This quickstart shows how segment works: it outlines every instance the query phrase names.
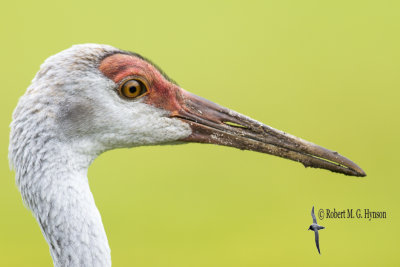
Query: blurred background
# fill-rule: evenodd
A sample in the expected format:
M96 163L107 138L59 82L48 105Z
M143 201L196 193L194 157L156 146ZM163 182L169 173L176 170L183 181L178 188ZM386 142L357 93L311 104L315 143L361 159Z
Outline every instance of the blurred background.
M400 225L398 153L400 148L400 106L400 21L398 1L168 1L3 1L0 5L0 73L0 152L0 266L53 266L47 245L34 218L24 206L14 181L14 172L10 171L7 156L9 128L12 111L42 63L47 57L78 43L102 43L137 52L153 60L185 89L277 128L339 152L353 160L367 172L367 178L355 178L316 169L306 169L301 164L263 154L210 145L195 144L124 149L107 152L99 157L89 169L90 184L105 226L112 252L113 266L265 266L270 265L323 266L399 266ZM320 232L321 257L317 253L313 233L306 230L312 222L310 212L313 205L317 209L367 209L387 212L387 219L326 219L318 222L327 228Z

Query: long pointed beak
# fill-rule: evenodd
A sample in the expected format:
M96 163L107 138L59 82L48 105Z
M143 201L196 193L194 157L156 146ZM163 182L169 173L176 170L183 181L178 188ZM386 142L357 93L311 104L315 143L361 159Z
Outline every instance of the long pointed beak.
M352 161L342 156L335 152L263 124L243 115L202 98L181 89L178 89L176 97L177 103L179 108L171 112L171 117L176 117L188 123L192 129L192 134L182 141L214 144L261 152L300 162L306 167L320 168L347 175L363 177L367 174Z

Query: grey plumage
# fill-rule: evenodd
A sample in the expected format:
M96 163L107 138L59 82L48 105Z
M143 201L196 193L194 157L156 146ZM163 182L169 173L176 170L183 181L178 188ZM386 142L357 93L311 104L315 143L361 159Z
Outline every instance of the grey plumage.
M311 225L310 226L308 230L310 230L314 231L315 235L315 238L316 246L318 250L319 254L322 254L320 253L319 240L319 235L318 231L326 228L317 224L317 220L314 211L314 205L311 212L311 215L313 219L313 224Z

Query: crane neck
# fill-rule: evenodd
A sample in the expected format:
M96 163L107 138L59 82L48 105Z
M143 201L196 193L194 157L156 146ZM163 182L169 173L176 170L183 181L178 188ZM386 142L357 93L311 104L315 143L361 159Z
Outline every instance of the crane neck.
M97 155L88 153L83 150L76 150L70 143L66 144L51 135L32 133L31 138L22 138L27 141L23 144L10 144L10 152L16 173L16 180L24 201L32 211L39 224L43 234L49 246L51 255L55 266L111 266L110 250L103 224L88 183L87 174L88 167Z

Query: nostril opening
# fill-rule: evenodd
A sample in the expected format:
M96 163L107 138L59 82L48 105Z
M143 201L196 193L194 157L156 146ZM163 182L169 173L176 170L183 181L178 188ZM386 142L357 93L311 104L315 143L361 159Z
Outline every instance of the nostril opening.
M248 127L240 124L228 121L224 121L223 123L229 126L238 128L249 129Z

